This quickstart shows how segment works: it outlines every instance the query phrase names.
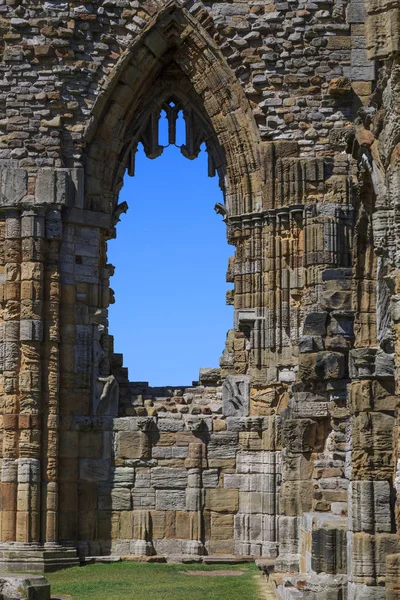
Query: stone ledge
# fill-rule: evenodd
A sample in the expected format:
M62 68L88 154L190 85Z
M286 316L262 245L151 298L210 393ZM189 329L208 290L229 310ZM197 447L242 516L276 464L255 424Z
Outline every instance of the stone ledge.
M0 545L0 570L7 572L13 572L17 573L26 572L50 572L79 565L79 560L75 548L59 546L58 545L46 547L32 544L8 543L4 543Z

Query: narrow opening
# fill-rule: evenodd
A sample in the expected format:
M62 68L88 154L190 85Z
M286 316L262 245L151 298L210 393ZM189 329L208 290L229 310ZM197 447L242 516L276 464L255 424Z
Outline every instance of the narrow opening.
M165 110L162 110L160 114L159 127L159 144L164 147L167 147L169 143L168 136L168 124L166 112Z
M220 216L215 214L214 204L224 202L217 178L207 177L207 155L204 144L196 161L187 160L175 145L168 146L157 160L147 159L140 143L136 157L135 177L125 177L119 200L128 202L129 210L117 226L117 239L108 243L108 261L117 266L111 284L115 292L116 303L110 307L110 331L114 336L115 351L124 354L124 366L128 367L130 381L148 381L152 386L173 385L190 385L193 380L198 380L199 367L217 367L224 347L226 333L233 325L232 307L225 305L225 296L228 286L225 281L228 257L233 253L226 240L226 227ZM185 123L180 113L177 123L177 141L184 141ZM160 144L164 145L167 133L165 115L160 116Z
M176 143L178 147L182 146L186 141L186 128L183 115L183 111L182 110L178 112L177 128ZM204 165L198 165L197 168L200 179L204 174L207 178L207 170L203 171ZM205 147L206 146L202 146L202 151L204 154Z

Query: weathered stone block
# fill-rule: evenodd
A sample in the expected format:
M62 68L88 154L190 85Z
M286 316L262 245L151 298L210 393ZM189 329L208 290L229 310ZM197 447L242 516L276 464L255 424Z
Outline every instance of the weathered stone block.
M281 489L281 510L284 515L289 516L295 516L300 515L311 510L312 504L313 490L312 483L309 479L308 481L296 481L284 482Z
M202 471L202 477L203 487L206 488L217 488L219 484L219 474L218 469L207 469Z
M215 489L207 489L205 493L205 509L211 511L221 513L233 513L237 512L239 504L239 491L236 489L226 489L219 488Z
M151 476L152 486L156 489L168 489L166 488L181 489L186 488L188 484L188 476L186 468L156 467L151 470Z
M395 359L394 354L388 354L380 350L377 352L375 360L375 373L376 377L383 378L390 378L394 377L395 371Z
M212 435L208 447L207 454L209 459L217 458L220 459L228 459L235 458L239 448L238 439L238 433L232 432L219 432Z
M322 336L326 335L326 330L327 316L328 316L326 312L315 312L307 314L304 321L303 332L304 335L318 336Z
M271 486L271 490L267 492L240 492L239 497L239 511L243 514L249 515L254 514L267 514L271 515L276 514L277 506L277 495L275 486Z
M50 600L50 586L45 578L37 575L22 575L18 574L12 575L2 574L0 580L0 587L3 600L23 600L27 599L42 600Z
M0 169L0 201L2 206L8 206L13 207L19 204L28 191L28 173L26 169L12 168Z
M353 552L352 559L354 582L369 585L376 585L385 576L386 570L386 555L399 553L400 547L400 537L394 534L378 534L372 535L365 533L355 533L353 536Z
M389 554L386 558L386 598L389 600L395 600L400 597L400 554Z
M285 455L285 458L283 462L283 477L285 481L289 481L302 480L311 478L313 471L313 461L302 454L290 454L288 451Z
M110 461L107 459L82 459L78 462L80 463L79 472L80 479L84 481L94 481L96 482L105 481L109 478L110 470Z
M156 499L155 508L158 510L186 510L186 495L185 490L156 490Z
M345 360L343 354L336 352L320 352L315 354L301 354L299 357L299 375L300 379L305 381L309 380L324 379L342 379L345 375Z
M370 452L371 449L379 451L390 451L393 446L393 432L396 422L394 417L385 413L371 412L364 412L355 417L352 422L352 436L353 448L357 450L363 449Z
M133 459L138 459L142 457L143 449L142 438L146 435L139 432L127 432L123 431L118 433L117 442L117 454L118 458Z
M113 484L119 487L132 487L135 482L135 469L132 467L115 467L112 472L111 476Z
M69 174L67 170L59 169L52 169L40 169L36 181L35 200L37 204L42 205L54 204L67 205L70 199L69 188Z
M217 368L201 368L199 378L201 385L210 386L216 386L220 385L221 377L221 369Z
M225 380L222 387L223 414L226 416L248 416L249 412L250 392L250 381L248 377L239 375L235 376L229 375Z
M391 515L391 491L389 481L353 481L350 485L350 496L351 500L350 507L350 514L352 527L353 531L358 532L378 533L379 532L391 532L392 528Z
M347 542L346 531L343 529L337 529L333 528L323 528L312 531L312 569L319 574L321 572L334 574L347 572Z
M302 335L299 341L299 353L310 353L315 352L320 350L324 350L324 344L322 336Z
M283 435L284 439L284 444L289 452L295 453L312 452L315 447L316 442L317 426L316 422L310 419L289 419L284 422L284 431Z
M201 511L203 507L204 503L204 494L203 490L196 488L187 488L186 491L186 510L191 511Z
M233 514L225 514L217 512L211 512L211 524L210 535L213 540L221 540L228 541L233 539L234 518Z

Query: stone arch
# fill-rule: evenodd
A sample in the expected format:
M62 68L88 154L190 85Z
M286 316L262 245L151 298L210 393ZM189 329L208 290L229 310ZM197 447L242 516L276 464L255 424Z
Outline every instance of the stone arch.
M85 137L86 151L86 208L111 214L115 209L124 171L127 166L130 145L135 141L134 137L140 135L140 124L150 100L154 100L153 94L158 92L160 102L167 99L173 88L186 106L190 105L206 126L207 134L219 156L220 170L226 172L225 199L227 214L234 215L256 212L262 208L263 179L260 155L261 141L247 100L239 82L227 64L222 54L208 34L188 11L173 1L160 10L140 36L124 53L104 83L102 92L95 103ZM154 87L160 79L164 81L170 80L170 86L159 86L157 91Z

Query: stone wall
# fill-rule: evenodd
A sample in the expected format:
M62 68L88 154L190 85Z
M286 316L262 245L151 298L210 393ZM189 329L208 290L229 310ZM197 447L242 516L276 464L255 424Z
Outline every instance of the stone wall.
M149 0L26 3L10 1L1 6L0 181L0 387L2 430L0 561L2 568L48 569L76 563L79 556L114 553L176 556L256 556L275 560L275 581L281 598L374 600L399 598L398 409L399 250L398 245L398 108L397 7L355 0L196 2ZM167 112L170 143L175 143L175 120L182 109L188 130L182 153L192 160L206 141L210 175L218 177L225 203L215 207L227 224L227 240L236 249L226 271L233 288L226 296L235 313L218 369L201 371L200 382L191 388L151 388L145 383L131 383L108 330L109 282L114 268L107 261L107 241L116 235L118 219L128 206L117 202L126 169L133 176L135 153L140 142L151 159L161 155L157 123L162 109Z
M223 412L231 413L231 386L239 385L245 396L235 396L249 405L249 387L244 377L227 377L222 387L199 386L185 389L163 390L136 388L146 400L134 399L135 412L142 416L97 419L95 423L77 416L73 422L76 439L86 439L88 427L91 431L90 456L80 460L80 479L85 482L85 497L94 496L92 511L87 512L85 520L95 530L96 519L100 533L95 540L82 543L79 548L84 555L110 552L120 555L160 554L168 557L212 555L265 556L275 557L277 553L277 517L281 476L281 453L276 451L278 434L274 427L274 417L248 416L250 407L240 416L225 416ZM105 451L102 444L105 435L112 437L114 463L110 463L110 448ZM96 486L101 481L98 500ZM153 396L158 392L165 396ZM250 406L255 402L251 397Z

